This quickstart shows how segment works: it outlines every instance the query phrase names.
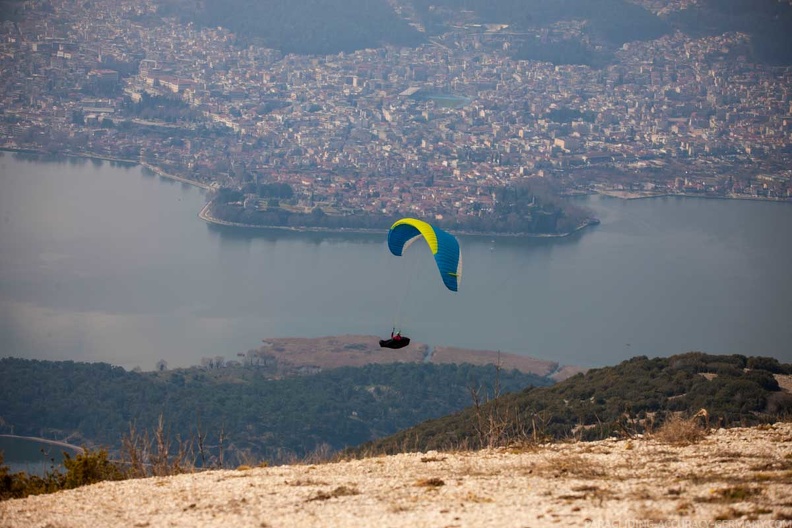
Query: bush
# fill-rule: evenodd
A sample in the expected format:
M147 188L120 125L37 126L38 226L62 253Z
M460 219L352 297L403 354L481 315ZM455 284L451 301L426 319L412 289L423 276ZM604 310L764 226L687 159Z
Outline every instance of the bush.
M778 382L771 373L763 370L753 370L745 373L744 378L758 384L764 390L773 392L781 390L780 389Z
M9 467L4 464L4 457L2 452L0 452L0 501L5 500L19 498L23 498L29 495L33 495L54 492L62 489L63 475L56 471L49 473L44 477L29 475L24 472L14 473L10 473Z
M63 489L70 489L107 480L122 480L126 478L126 474L114 463L108 459L108 452L105 448L95 451L90 451L86 450L72 458L68 453L64 453L64 459L63 464L67 471L63 484Z
M683 418L678 414L672 414L664 423L655 434L655 438L661 442L676 445L687 445L698 442L706 436L706 432L699 421L698 415L688 419Z
M719 363L711 364L711 366L714 366L714 373L721 377L725 377L738 378L743 376L743 372L741 369L730 364Z
M776 374L788 374L790 373L788 365L782 365L777 359L768 357L749 357L745 366L749 369L754 370L762 370Z
M785 392L776 392L767 397L766 407L766 411L771 414L776 416L781 419L789 419L792 415L792 394Z
M64 453L64 466L66 470L66 475L55 469L42 477L35 475L29 475L25 472L11 473L5 464L2 452L0 452L0 500L6 500L54 492L66 489L70 489L107 480L122 480L127 478L126 473L117 465L108 459L108 451L104 449L93 451L87 450L73 458L68 453Z

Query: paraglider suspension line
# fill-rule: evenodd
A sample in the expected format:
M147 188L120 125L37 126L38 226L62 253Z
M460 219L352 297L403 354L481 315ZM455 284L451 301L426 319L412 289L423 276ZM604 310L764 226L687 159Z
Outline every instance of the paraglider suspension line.
M411 269L407 276L407 282L397 304L397 308L393 323L394 333L397 328L400 332L402 330L404 321L402 319L402 309L410 293L414 277L418 269L419 261L418 255L413 254L408 258L403 259L406 260L412 260ZM405 261L405 268L409 264Z

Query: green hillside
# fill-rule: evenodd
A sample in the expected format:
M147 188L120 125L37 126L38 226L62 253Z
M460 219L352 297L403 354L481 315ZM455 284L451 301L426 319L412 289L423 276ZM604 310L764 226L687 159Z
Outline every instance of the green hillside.
M200 432L216 459L222 442L226 463L252 458L274 462L301 458L318 450L330 452L392 434L430 419L453 413L471 404L470 387L493 393L497 385L502 392L521 390L528 385L545 386L553 382L545 378L513 371L498 371L494 366L446 365L400 363L339 368L296 378L273 380L254 367L213 369L194 368L160 372L129 372L109 364L41 361L8 358L0 359L0 433L45 437L117 451L133 423L138 431L154 431L161 415L172 442L196 439Z
M393 453L411 450L474 448L490 445L505 445L515 442L575 438L585 440L600 439L615 435L633 435L655 430L672 412L692 416L698 412L712 426L750 425L790 418L792 414L792 394L780 388L778 380L787 381L792 373L792 365L780 364L776 359L736 355L718 356L692 352L665 358L635 357L616 366L591 370L549 387L534 387L468 408L461 412L424 423L391 436L362 445L351 453Z

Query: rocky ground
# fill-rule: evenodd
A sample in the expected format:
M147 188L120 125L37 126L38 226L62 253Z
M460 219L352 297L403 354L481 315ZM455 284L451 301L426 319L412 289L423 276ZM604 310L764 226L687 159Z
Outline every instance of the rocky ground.
M80 528L85 527L191 527L214 526L255 527L448 527L639 526L792 526L792 423L779 423L771 426L714 430L696 444L680 445L668 438L640 438L581 443L562 443L470 452L405 454L312 465L306 464L197 473L168 477L103 483L54 494L0 502L0 527Z

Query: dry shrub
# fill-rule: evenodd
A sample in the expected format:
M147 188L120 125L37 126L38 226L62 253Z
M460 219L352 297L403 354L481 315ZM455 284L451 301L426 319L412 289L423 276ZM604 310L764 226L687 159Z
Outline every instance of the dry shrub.
M422 479L416 482L415 485L421 487L437 488L445 485L445 482L439 478L434 477L432 478Z
M122 437L121 464L125 469L127 478L145 478L151 476L165 476L176 475L195 471L195 460L196 456L193 450L193 442L189 440L185 441L178 438L173 442L161 414L155 429L151 433L147 430L139 431L134 423L130 423L130 429L128 434ZM205 436L201 436L199 431L198 442L201 458L205 459L203 443ZM220 443L220 463L218 467L222 467L222 451L223 433L221 430Z
M537 465L536 470L539 475L551 474L557 477L562 476L589 479L594 479L604 477L607 473L601 465L595 461L576 454L572 454L561 452L555 456Z
M305 479L299 479L291 481L286 481L286 484L290 486L324 486L329 483L323 481L317 480L310 478Z
M265 460L261 460L258 456L254 455L251 450L247 449L238 449L236 452L236 458L239 463L239 466L242 466L252 468L259 468L268 467L269 463Z
M302 463L307 465L329 463L338 460L331 446L326 443L320 443L315 446L313 450L305 455L302 461Z
M737 485L719 489L713 490L709 496L695 499L696 502L713 503L735 503L751 501L755 497L762 494L762 489L758 487L747 485Z
M477 503L493 503L494 501L491 497L481 496L469 491L465 496L463 500L470 502Z
M320 491L315 495L306 500L306 502L315 501L322 501L340 497L359 495L360 491L356 488L342 485L329 492Z
M657 440L664 443L675 445L688 445L696 443L703 439L708 434L701 424L697 416L687 419L675 414L665 421L665 422L654 435Z

